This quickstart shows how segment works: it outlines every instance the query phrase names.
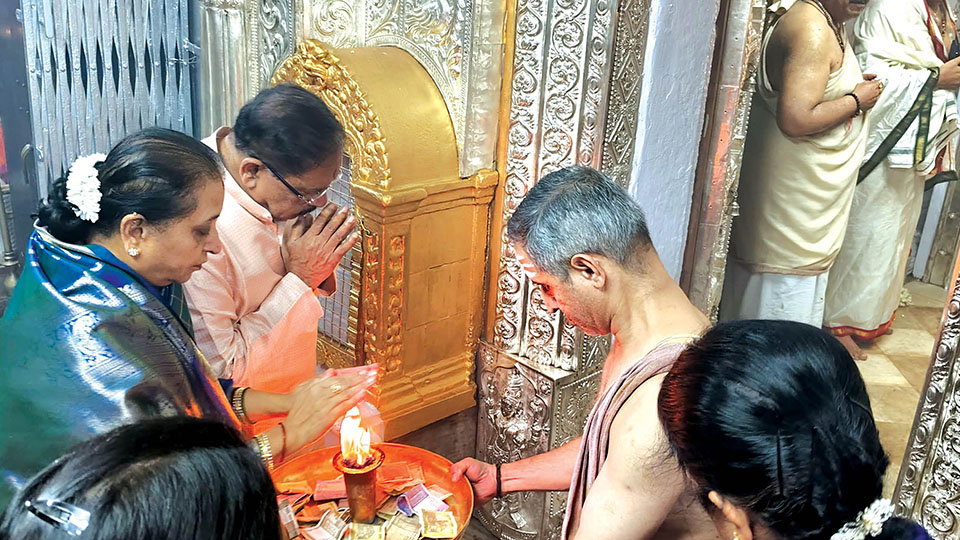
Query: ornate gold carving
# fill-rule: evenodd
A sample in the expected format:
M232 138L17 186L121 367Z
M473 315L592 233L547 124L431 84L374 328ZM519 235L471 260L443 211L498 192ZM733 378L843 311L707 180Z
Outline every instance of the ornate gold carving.
M324 335L320 334L317 341L317 353L318 363L330 369L339 369L351 367L357 365L355 355L352 347L348 349L333 341Z
M504 0L458 0L451 2L436 0L303 0L302 19L300 23L300 38L316 38L335 47L391 46L403 49L416 59L431 76L441 93L456 128L455 134L461 155L461 177L469 176L493 164L497 99L499 92ZM475 124L487 127L486 131L476 129Z
M386 265L383 265L381 234L369 231L364 236L363 300L361 304L361 319L363 327L364 353L366 363L378 363L383 368L386 375L398 375L401 369L402 340L401 335L401 314L403 299L403 285L404 236L394 236L390 240L386 255ZM383 303L385 299L388 310L383 311Z
M383 364L388 373L399 371L401 363L400 358L402 344L401 331L401 316L403 300L403 287L404 236L393 236L390 241L387 268L385 273L386 289L383 295L387 300L388 308L385 325L382 333L384 340Z
M347 152L351 158L352 186L361 234L359 311L351 324L356 325L357 355L363 363L378 363L383 369L380 405L388 437L396 437L474 405L473 345L469 340L471 324L481 309L481 289L467 291L448 277L454 268L472 283L482 283L486 212L494 187L487 174L466 180L459 178L454 130L442 97L423 67L405 51L391 47L372 47L332 51L314 40L304 42L280 68L272 82L291 81L320 95L345 127ZM384 65L392 69L390 78L383 77ZM417 126L416 140L410 136L409 127ZM436 308L437 298L449 299ZM421 286L406 286L405 279Z
M357 83L335 55L316 40L306 40L298 45L295 53L281 65L271 80L271 84L289 81L317 93L331 109L339 121L344 125L347 136L347 151L353 159L352 175L354 184L363 184L383 190L389 189L391 174L386 151L387 145L381 130L379 117L369 104Z

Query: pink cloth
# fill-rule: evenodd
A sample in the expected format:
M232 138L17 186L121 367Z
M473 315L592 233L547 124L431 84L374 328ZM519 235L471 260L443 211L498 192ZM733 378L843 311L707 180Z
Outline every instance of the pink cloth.
M197 344L219 377L233 379L236 385L272 392L288 392L295 386L317 372L316 347L318 324L322 309L314 292L298 276L286 272L280 249L282 225L275 224L270 213L245 193L228 171L224 170L225 199L216 227L224 248L221 252L210 256L202 269L194 273L185 286ZM229 133L229 128L222 127L202 142L217 151L217 142ZM332 275L317 294L331 294L337 285Z
M570 539L572 523L579 523L580 514L589 491L597 477L607 457L611 426L618 412L635 390L651 377L669 370L683 349L687 346L687 342L668 342L657 347L625 371L607 390L595 404L587 419L570 488L561 536L561 540Z

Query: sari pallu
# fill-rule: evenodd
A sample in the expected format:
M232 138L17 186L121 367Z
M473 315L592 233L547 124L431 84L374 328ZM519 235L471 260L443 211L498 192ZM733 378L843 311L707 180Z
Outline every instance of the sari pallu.
M224 393L185 326L153 288L115 258L97 255L97 250L58 241L40 227L30 237L25 267L0 325L0 472L0 507L6 504L14 489L77 442L141 417L180 415L217 419L239 427Z

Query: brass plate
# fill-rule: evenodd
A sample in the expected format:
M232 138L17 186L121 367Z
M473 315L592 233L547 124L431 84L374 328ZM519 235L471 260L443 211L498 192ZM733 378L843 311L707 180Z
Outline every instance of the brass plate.
M394 443L383 443L374 445L385 453L384 464L403 462L419 463L423 469L426 485L435 484L452 493L453 497L447 500L458 524L457 538L461 537L467 526L472 514L474 501L472 489L467 479L463 478L457 483L451 482L450 475L451 462L443 457L423 449ZM305 454L278 467L271 473L275 483L305 481L312 485L321 480L333 480L341 474L333 468L333 458L340 451L340 447L330 447Z

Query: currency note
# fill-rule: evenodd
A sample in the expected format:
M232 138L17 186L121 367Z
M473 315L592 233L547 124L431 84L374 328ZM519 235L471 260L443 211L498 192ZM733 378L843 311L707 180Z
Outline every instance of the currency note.
M297 514L297 520L302 523L311 523L320 521L328 511L333 511L335 515L338 509L336 505L330 502L319 504L314 502L304 506Z
M440 539L455 538L458 532L458 528L456 520L452 512L446 511L440 511L436 512L428 509L423 509L420 515L422 526L422 533L424 537Z
M422 467L419 463L408 463L407 466L411 478L415 480L419 483L425 483L425 479L424 474Z
M346 530L348 526L348 523L340 518L339 513L333 510L327 510L318 523L317 527L322 529L335 539L339 540Z
M385 532L382 525L371 525L360 523L352 523L350 526L350 540L385 540Z
M452 493L435 484L426 486L429 493L438 499L444 501L448 498L452 496Z
M424 486L420 484L406 492L398 498L397 506L399 510L408 516L419 514L421 510L426 509L437 511L443 511L448 510L449 506L429 493Z
M308 482L304 480L299 481L287 482L279 482L275 485L278 493L295 494L311 494L312 492L311 488Z
M395 515L393 519L389 520L385 525L385 540L419 540L421 536L421 525L418 519L414 518L408 518L402 515Z
M397 497L390 497L377 511L377 515L384 519L388 520L394 516L399 512L397 505Z
M300 537L305 540L341 540L332 536L325 530L316 526L314 527L300 529Z
M344 478L341 476L332 480L321 480L317 482L313 494L314 500L320 501L340 499L346 497L346 488Z
M391 483L381 484L381 488L387 493L392 496L401 495L407 491L418 485L422 485L422 483L416 480L409 480L398 483Z
M294 512L288 500L280 500L278 505L280 520L288 538L296 538L299 534L299 529Z
M385 463L378 469L377 474L378 479L385 482L408 481L414 478L410 475L410 471L407 462L397 462L395 463Z

